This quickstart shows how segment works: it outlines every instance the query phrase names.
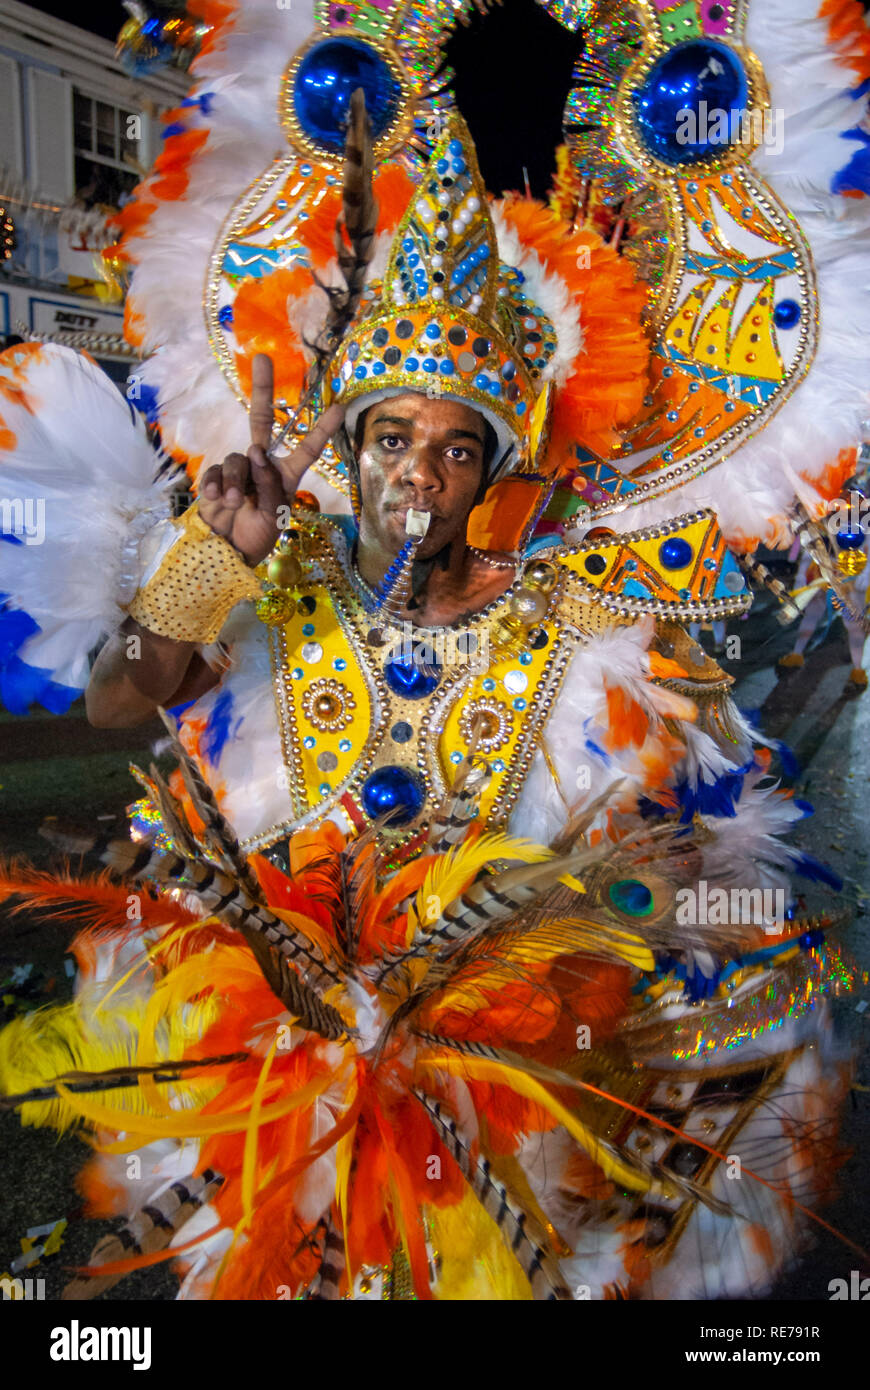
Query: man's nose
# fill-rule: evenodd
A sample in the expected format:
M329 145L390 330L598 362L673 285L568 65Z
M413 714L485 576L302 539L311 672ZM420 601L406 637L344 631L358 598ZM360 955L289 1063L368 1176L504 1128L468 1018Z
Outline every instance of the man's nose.
M421 491L432 491L440 488L441 482L440 475L435 464L431 451L424 446L413 447L406 458L402 474L402 481L407 484Z

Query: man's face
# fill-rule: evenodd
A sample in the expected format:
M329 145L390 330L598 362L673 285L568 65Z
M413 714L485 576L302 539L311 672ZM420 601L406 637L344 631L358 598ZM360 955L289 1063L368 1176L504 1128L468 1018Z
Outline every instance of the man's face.
M456 538L463 535L483 477L485 429L483 417L470 406L411 392L376 403L367 413L359 460L362 509L362 536L366 542L378 544L389 554L397 554L406 539L405 522L409 507L432 514L429 529L417 552L421 559L435 554Z

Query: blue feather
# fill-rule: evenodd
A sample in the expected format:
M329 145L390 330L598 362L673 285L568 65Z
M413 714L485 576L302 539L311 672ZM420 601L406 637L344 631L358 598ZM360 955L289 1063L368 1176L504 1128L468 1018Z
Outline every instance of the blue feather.
M774 745L779 756L781 765L785 775L791 778L797 777L800 772L800 766L797 759L794 754L793 750L783 741L776 741Z
M231 728L233 698L231 692L225 692L218 697L208 718L205 730L201 740L201 750L204 756L212 766L216 766L220 759L221 754L229 738L235 735L242 721L240 718Z
M0 612L0 665L6 664L20 649L29 638L39 633L41 629L34 619L23 610L6 608Z
M843 880L830 868L806 853L801 853L794 861L797 871L812 881L822 882L836 891L840 891L843 886Z
M10 713L18 715L26 714L34 703L39 703L51 713L64 714L83 691L53 681L51 671L27 665L18 656L14 656L0 668L0 699Z
M856 191L870 194L870 134L856 126L848 131L842 133L842 138L859 142L863 147L856 151L846 165L835 174L831 182L831 191L836 194L843 194Z
M612 757L592 740L588 738L584 741L587 749L602 760L609 766L612 762Z

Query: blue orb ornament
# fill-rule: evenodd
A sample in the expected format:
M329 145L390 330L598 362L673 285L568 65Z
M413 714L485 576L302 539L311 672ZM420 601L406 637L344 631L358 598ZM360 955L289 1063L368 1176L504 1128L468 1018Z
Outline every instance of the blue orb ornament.
M691 39L673 46L658 59L639 88L632 93L636 122L641 141L650 155L670 167L692 166L726 151L733 134L739 136L741 114L747 109L748 87L745 69L737 55L726 44L708 39Z
M354 91L362 87L374 141L387 131L397 114L401 98L401 85L385 59L369 44L357 38L337 36L325 39L311 47L299 63L293 87L293 100L297 118L306 136L332 154L343 154L351 99Z
M366 814L371 820L387 815L390 826L401 826L414 819L422 809L425 794L421 779L409 770L396 765L389 765L380 768L370 774L364 782L361 793L362 804Z
M842 531L837 533L836 538L836 542L839 549L846 550L859 549L863 545L864 539L864 534L863 530L859 529L855 531Z
M384 676L392 692L405 699L418 699L435 692L441 677L441 668L432 651L423 644L404 643L393 650L384 665Z
M775 306L773 316L775 325L778 329L787 330L796 326L801 317L801 305L793 299L783 299Z
M615 906L624 913L631 916L647 916L652 912L654 904L653 894L646 884L638 880L626 879L614 883L609 886L608 895Z
M659 560L663 567L669 570L677 570L685 568L691 561L693 557L693 548L685 539L678 537L671 537L663 542L659 550Z

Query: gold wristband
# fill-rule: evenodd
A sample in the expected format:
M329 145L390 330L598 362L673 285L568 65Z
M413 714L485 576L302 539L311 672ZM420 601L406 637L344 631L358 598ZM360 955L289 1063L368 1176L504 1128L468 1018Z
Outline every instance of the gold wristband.
M150 631L173 640L207 644L216 640L230 612L241 600L261 597L261 587L254 572L228 541L214 533L200 517L195 503L176 523L181 533L162 560L155 574L136 594L128 609L130 616Z

